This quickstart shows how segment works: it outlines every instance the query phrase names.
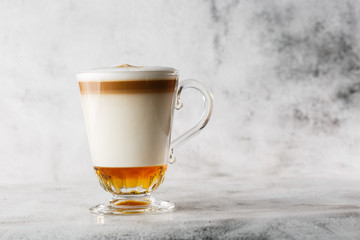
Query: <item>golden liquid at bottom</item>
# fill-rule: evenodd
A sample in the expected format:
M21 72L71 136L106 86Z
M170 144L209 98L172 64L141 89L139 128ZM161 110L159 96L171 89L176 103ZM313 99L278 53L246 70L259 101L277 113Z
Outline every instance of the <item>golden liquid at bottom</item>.
M160 165L162 166L138 167L123 168L103 167L94 167L95 172L99 180L101 186L107 191L113 194L121 195L136 194L143 194L151 192L157 188L164 180L164 175L167 169L167 165Z

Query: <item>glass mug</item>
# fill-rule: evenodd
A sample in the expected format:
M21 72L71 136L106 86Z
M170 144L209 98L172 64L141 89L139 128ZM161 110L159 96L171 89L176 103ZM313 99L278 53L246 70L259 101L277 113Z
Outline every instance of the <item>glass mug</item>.
M165 212L173 209L175 204L155 199L149 193L161 186L167 168L167 164L175 161L173 151L203 129L209 121L212 112L213 102L211 93L200 81L191 80L178 81L178 72L175 68L154 66L133 66L125 64L115 67L95 69L77 73L77 79L79 84L90 149L91 156L95 171L101 186L114 196L108 203L100 204L90 209L95 214L123 214L157 212ZM181 109L180 96L184 88L195 88L202 93L205 103L205 108L200 121L192 128L171 142L172 117L175 109Z

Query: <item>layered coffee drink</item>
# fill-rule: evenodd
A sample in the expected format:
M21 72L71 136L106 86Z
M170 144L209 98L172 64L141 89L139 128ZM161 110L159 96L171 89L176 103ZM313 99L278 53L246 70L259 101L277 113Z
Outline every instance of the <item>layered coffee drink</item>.
M79 83L92 160L96 174L102 187L106 190L116 195L139 194L149 193L154 190L163 182L170 153L170 145L173 111L178 81L178 74L175 69L167 67L138 67L127 65L122 65L117 67L96 69L78 73L77 78Z
M113 195L109 201L90 208L91 212L98 214L137 214L172 211L176 207L173 203L154 198L150 193L162 184L167 168L167 163L173 163L175 158L172 152L204 129L211 117L213 104L212 94L201 82L191 79L178 82L178 71L169 67L138 67L125 64L115 67L95 69L78 73L77 78L79 84L89 143L91 156L96 174L102 187ZM183 89L192 88L202 94L204 101L204 110L198 123L175 139L171 139L172 121L174 109L181 109L182 105L180 99Z

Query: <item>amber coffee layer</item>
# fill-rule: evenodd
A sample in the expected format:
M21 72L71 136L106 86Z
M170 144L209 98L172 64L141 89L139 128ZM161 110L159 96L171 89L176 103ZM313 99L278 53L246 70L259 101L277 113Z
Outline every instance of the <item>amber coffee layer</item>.
M99 180L101 186L107 191L114 194L130 194L142 194L149 193L156 189L163 182L165 173L168 165L160 165L162 166L138 167L128 167L124 168L110 167L99 167L95 166L94 169L96 173Z

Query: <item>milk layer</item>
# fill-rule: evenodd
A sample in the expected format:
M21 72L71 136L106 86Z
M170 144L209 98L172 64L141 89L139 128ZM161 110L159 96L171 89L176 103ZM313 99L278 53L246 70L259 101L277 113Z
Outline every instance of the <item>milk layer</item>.
M165 93L118 94L82 94L82 101L89 141L91 154L92 159L94 166L105 167L133 167L154 166L167 164L169 156L170 138L170 132L172 120L173 93L167 92Z

